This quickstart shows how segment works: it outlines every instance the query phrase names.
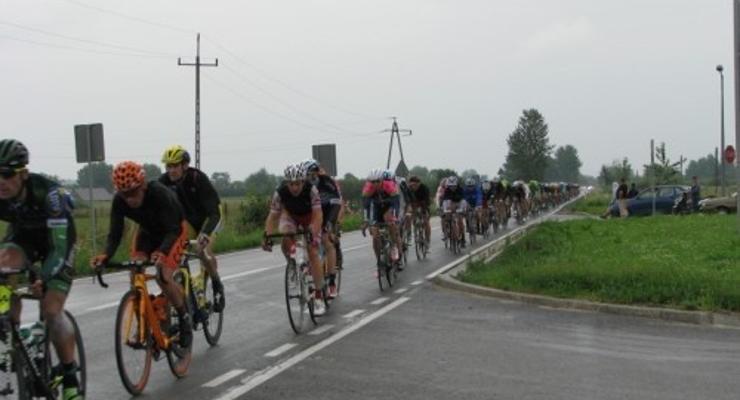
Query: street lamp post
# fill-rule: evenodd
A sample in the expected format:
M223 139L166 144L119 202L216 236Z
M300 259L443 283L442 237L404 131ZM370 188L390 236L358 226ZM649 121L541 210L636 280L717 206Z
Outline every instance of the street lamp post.
M721 168L720 169L720 175L721 195L724 196L726 195L725 186L725 162L724 158L725 140L725 134L724 111L724 82L723 65L717 65L716 69L720 75L721 103L721 143L720 150L721 154L720 161Z

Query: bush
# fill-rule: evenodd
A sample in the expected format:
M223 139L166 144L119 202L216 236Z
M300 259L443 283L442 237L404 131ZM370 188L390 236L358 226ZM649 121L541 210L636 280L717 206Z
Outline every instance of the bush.
M244 201L239 204L240 216L237 231L240 233L245 233L262 228L269 213L269 204L270 198L266 196L247 195Z

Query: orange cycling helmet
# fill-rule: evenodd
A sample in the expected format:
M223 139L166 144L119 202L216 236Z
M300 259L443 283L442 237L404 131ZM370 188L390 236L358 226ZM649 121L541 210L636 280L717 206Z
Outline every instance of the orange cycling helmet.
M132 161L124 161L118 164L117 164L113 171L112 175L113 185L118 192L126 192L135 189L143 184L145 180L145 174L141 165Z

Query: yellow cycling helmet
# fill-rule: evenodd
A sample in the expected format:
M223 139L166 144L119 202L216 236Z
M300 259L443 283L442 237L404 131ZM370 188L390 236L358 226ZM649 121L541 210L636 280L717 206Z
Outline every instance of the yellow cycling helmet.
M178 164L183 162L188 163L190 162L190 156L186 149L179 145L175 145L166 149L162 157L162 163L167 164Z

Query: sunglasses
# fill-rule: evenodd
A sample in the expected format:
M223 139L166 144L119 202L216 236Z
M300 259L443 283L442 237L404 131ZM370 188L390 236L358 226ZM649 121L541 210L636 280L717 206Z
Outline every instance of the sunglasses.
M370 182L373 184L377 184L380 183L380 180L371 180Z
M24 170L26 169L22 167L21 168L1 167L0 170L0 176L4 179L8 179L12 178L19 173Z

